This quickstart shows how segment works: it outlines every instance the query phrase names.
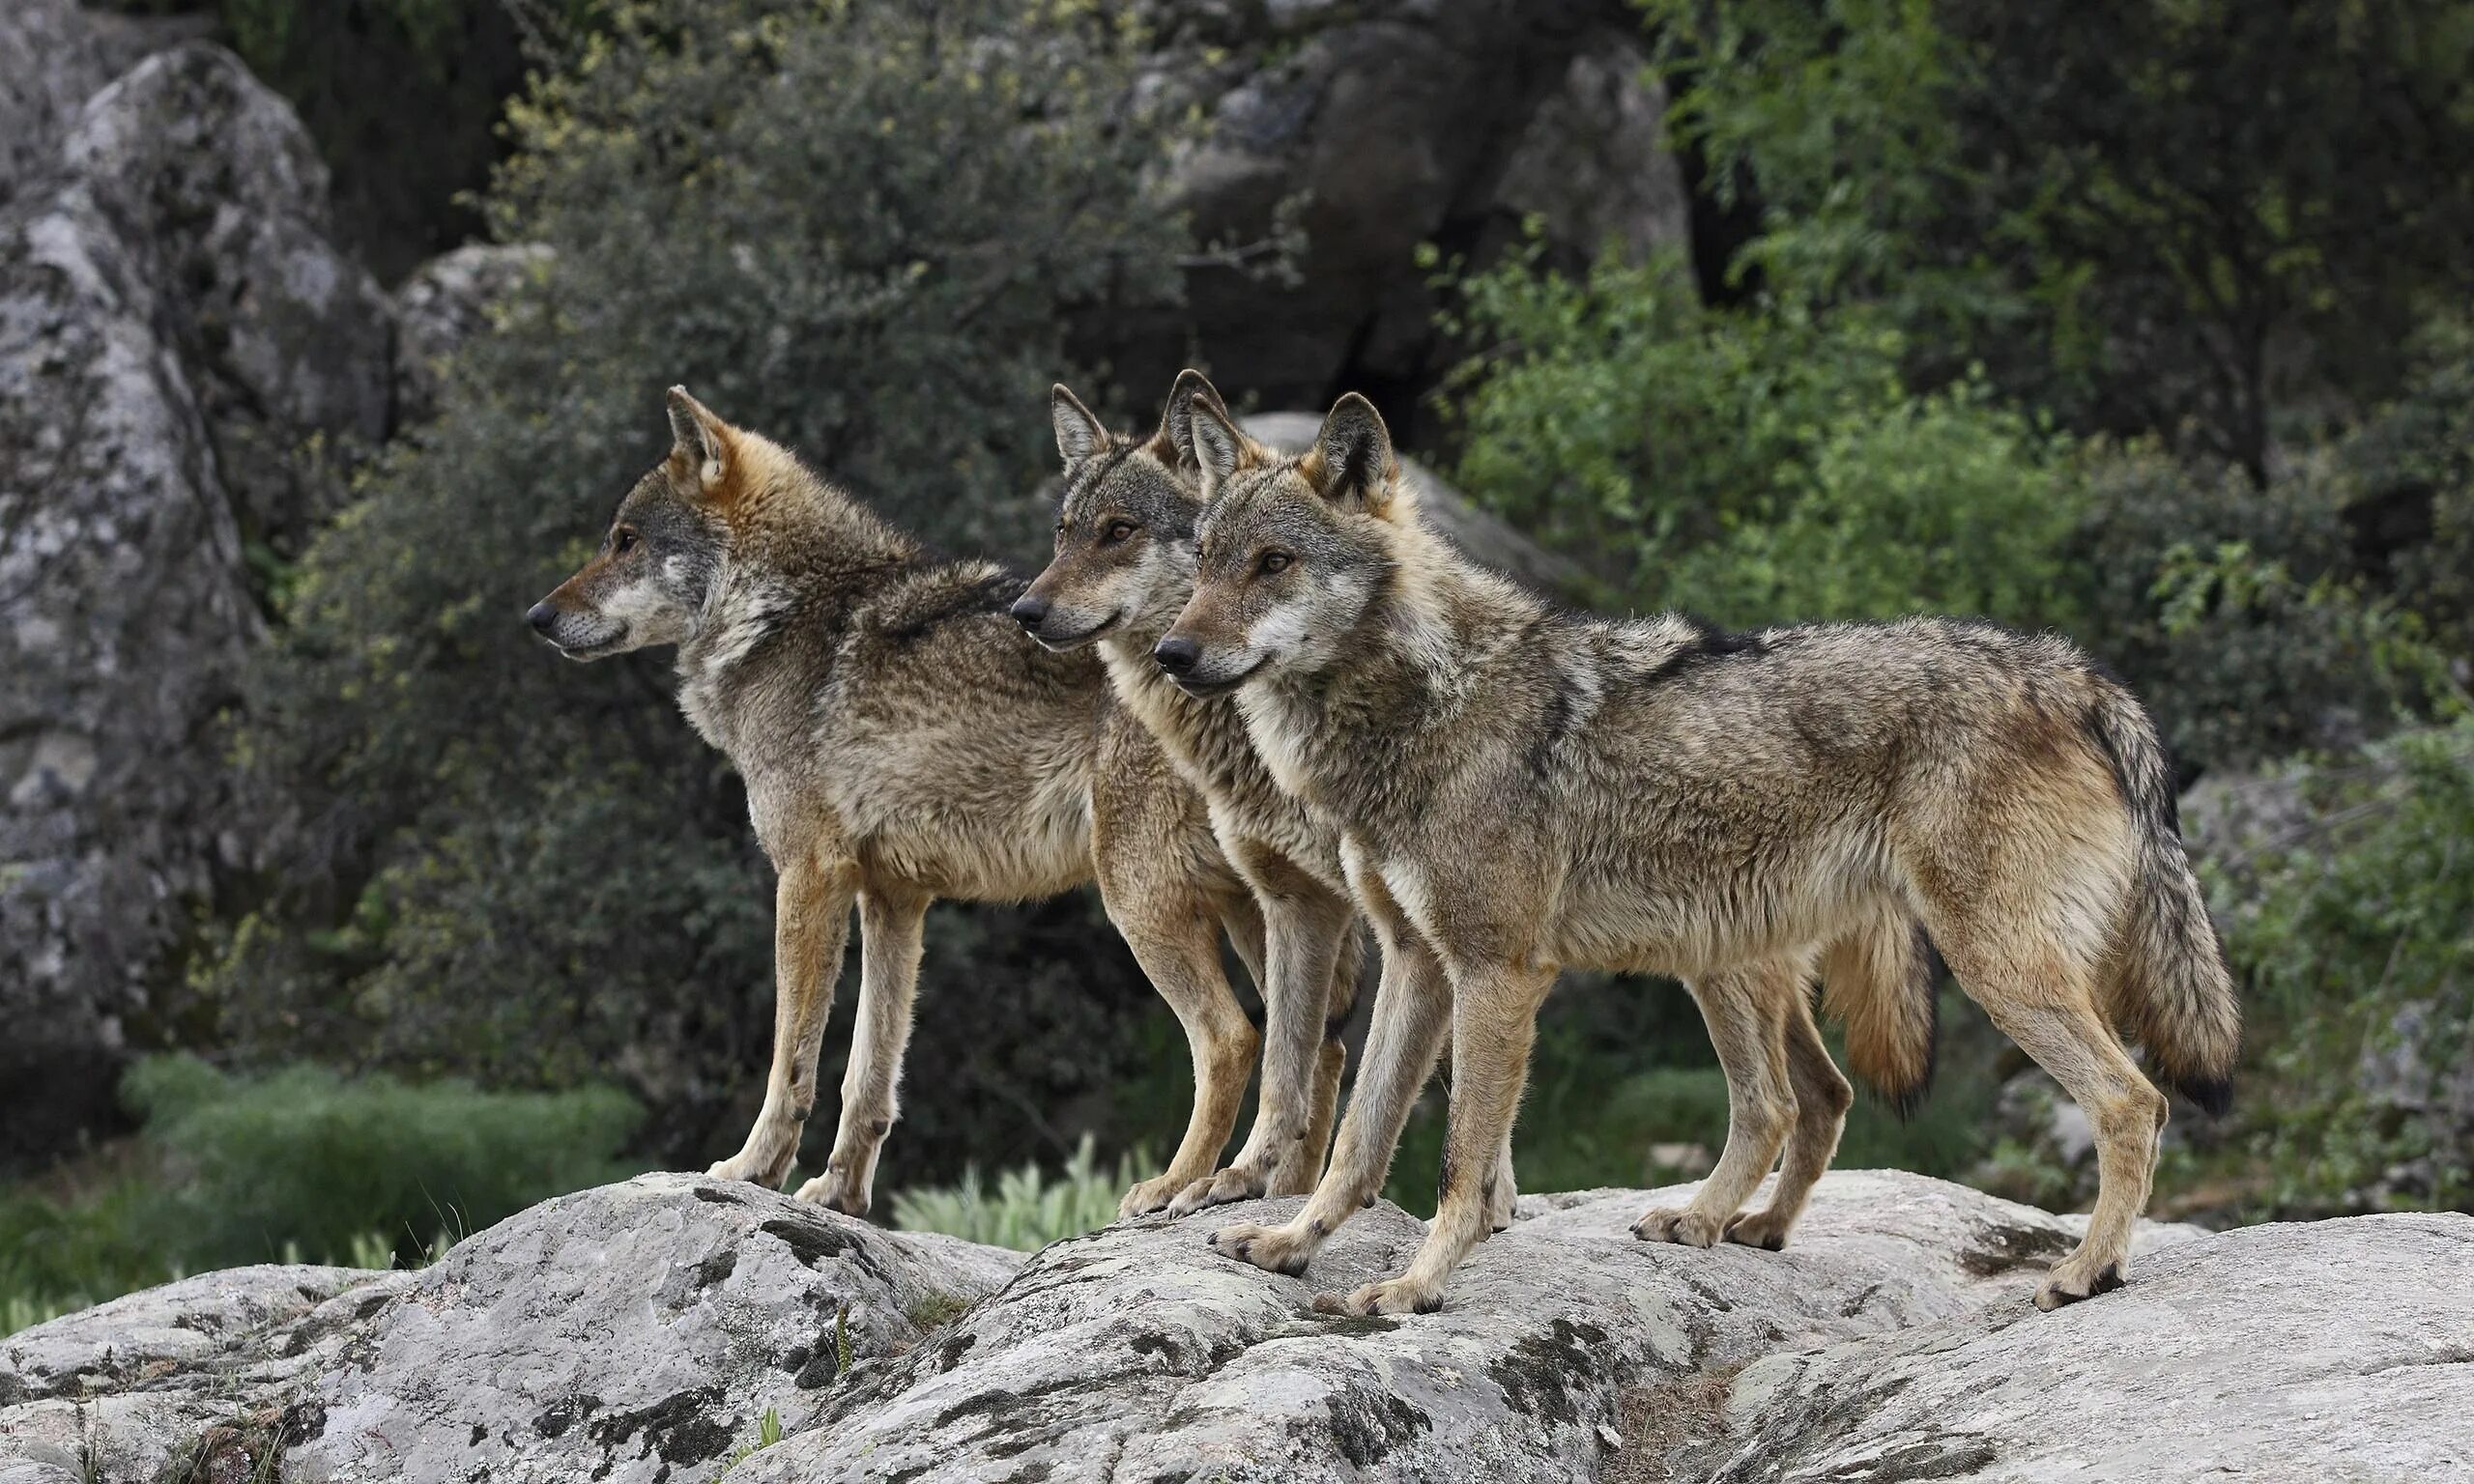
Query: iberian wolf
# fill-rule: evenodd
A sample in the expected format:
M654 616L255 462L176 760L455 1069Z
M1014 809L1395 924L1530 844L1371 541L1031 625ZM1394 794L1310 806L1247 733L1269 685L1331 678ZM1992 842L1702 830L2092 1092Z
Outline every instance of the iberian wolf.
M991 563L941 561L762 436L730 426L676 387L668 394L674 447L624 498L596 555L528 614L532 626L571 659L590 660L650 645L676 645L679 704L701 733L729 756L744 779L755 831L777 872L775 1043L762 1108L741 1151L712 1166L713 1176L778 1184L791 1169L815 1098L820 1048L854 904L862 926L860 1006L831 1160L798 1194L856 1215L868 1211L877 1153L892 1123L928 905L936 898L1009 902L1056 895L1097 878L1108 913L1186 1029L1197 1089L1188 1131L1166 1171L1128 1193L1127 1210L1152 1210L1212 1171L1231 1133L1259 1042L1223 972L1218 938L1223 928L1259 982L1263 929L1251 894L1222 857L1201 806L1138 722L1114 704L1100 663L1026 643L1006 613L1024 584Z
M1338 830L1279 789L1255 755L1232 700L1188 697L1154 662L1151 653L1193 589L1193 528L1201 503L1186 430L1189 403L1199 396L1220 408L1218 394L1198 372L1188 370L1174 384L1160 428L1148 438L1114 435L1062 385L1051 389L1051 418L1065 471L1051 561L1012 608L1031 638L1059 652L1094 645L1105 663L1121 703L1150 729L1181 775L1202 794L1223 854L1255 892L1265 924L1265 1048L1256 1124L1237 1158L1168 1204L1172 1213L1265 1194L1305 1194L1318 1178L1346 1055L1339 1036L1356 998L1364 952L1358 921L1340 870Z
M2120 1284L2169 1104L2124 1049L2124 1036L2144 1044L2159 1078L2213 1110L2226 1102L2240 1033L2234 990L2178 833L2172 774L2150 720L2131 695L2064 641L1946 620L1821 625L1730 635L1674 614L1626 622L1563 613L1458 556L1421 522L1379 415L1355 394L1341 398L1303 456L1267 459L1206 403L1192 414L1203 494L1194 591L1155 656L1192 696L1235 696L1256 748L1281 787L1339 823L1347 878L1386 948L1414 937L1439 956L1450 985L1386 975L1351 1104L1325 1180L1290 1223L1226 1226L1212 1239L1223 1252L1291 1273L1379 1187L1410 1103L1449 1034L1453 1071L1439 1209L1408 1271L1346 1298L1358 1314L1434 1308L1448 1274L1487 1229L1489 1181L1523 1087L1538 1008L1563 965L1661 973L1684 981L1701 1007L1730 1084L1730 1127L1718 1164L1687 1207L1647 1211L1633 1230L1650 1241L1781 1245L1834 1147L1845 1093L1806 1009L1806 984L1843 945L1897 946L1919 921L1967 992L2088 1112L2097 1133L2101 1184L2086 1240L2047 1274L2035 1301L2047 1309ZM1783 1170L1769 1206L1738 1214L1784 1149Z

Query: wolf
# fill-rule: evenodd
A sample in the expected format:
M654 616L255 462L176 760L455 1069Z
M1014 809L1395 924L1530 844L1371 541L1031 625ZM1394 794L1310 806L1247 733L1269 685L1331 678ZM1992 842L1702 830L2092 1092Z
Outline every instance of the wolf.
M709 1173L777 1186L791 1169L816 1096L817 1064L854 904L862 927L860 1005L831 1159L798 1195L864 1216L882 1142L894 1120L927 908L937 898L1005 902L1050 897L1097 880L1107 912L1188 1034L1197 1093L1187 1130L1166 1170L1127 1192L1127 1210L1152 1210L1212 1172L1232 1132L1260 1042L1222 970L1222 932L1260 982L1264 929L1251 894L1220 852L1203 808L1137 720L1113 703L1107 673L1090 655L1052 653L1024 642L1007 613L1025 584L992 563L940 560L768 439L727 423L676 386L667 394L672 448L625 496L595 556L527 614L532 628L568 657L585 662L651 645L676 646L679 704L700 734L730 756L745 782L753 826L776 872L775 1037L763 1105L742 1148Z
M1487 1181L1522 1091L1539 1007L1563 965L1654 972L1683 980L1705 1015L1729 1084L1729 1134L1716 1167L1687 1206L1646 1211L1633 1229L1645 1241L1781 1246L1835 1143L1836 1116L1812 1119L1805 1100L1842 1087L1806 1009L1805 985L1830 956L1878 952L1919 922L1967 993L2091 1116L2101 1186L2085 1240L2044 1277L2033 1301L2048 1310L2121 1284L2170 1104L2124 1048L2124 1035L2143 1044L2161 1080L2213 1112L2227 1105L2240 1037L2236 994L2178 833L2172 771L2151 721L2129 692L2065 641L1940 618L1726 633L1674 614L1625 622L1561 611L1456 555L1421 522L1380 415L1354 393L1339 399L1302 456L1266 460L1206 403L1193 410L1202 495L1194 591L1154 654L1190 696L1234 696L1257 752L1282 788L1338 821L1347 879L1386 948L1414 936L1442 960L1449 988L1387 977L1330 1170L1292 1221L1222 1227L1213 1245L1258 1266L1292 1273L1379 1186L1408 1107L1449 1033L1453 1074L1439 1209L1408 1270L1329 1303L1361 1314L1428 1310L1486 1223ZM1770 1203L1738 1214L1784 1149Z
M1232 700L1188 697L1153 661L1152 652L1193 589L1194 523L1201 506L1189 432L1192 403L1200 398L1225 416L1219 395L1200 372L1186 370L1172 386L1159 428L1148 437L1115 435L1062 384L1052 388L1050 413L1065 471L1051 561L1012 607L1013 615L1036 642L1060 653L1094 645L1104 661L1120 702L1151 731L1182 777L1202 795L1223 852L1256 896L1265 925L1265 1043L1257 1121L1236 1159L1167 1203L1172 1214L1262 1194L1308 1194L1317 1181L1346 1058L1340 1033L1358 996L1363 936L1341 870L1337 827L1279 788L1257 756ZM1507 1162L1499 1187L1495 1225L1509 1223L1511 1185ZM1302 1146L1309 1157L1285 1158Z

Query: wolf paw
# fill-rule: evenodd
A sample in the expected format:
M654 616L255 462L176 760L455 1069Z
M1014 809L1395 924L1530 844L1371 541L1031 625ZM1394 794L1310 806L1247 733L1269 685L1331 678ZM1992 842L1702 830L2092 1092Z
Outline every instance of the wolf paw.
M2050 1311L2123 1286L2125 1279L2124 1264L2117 1260L2097 1260L2075 1253L2055 1266L2034 1296L2033 1302L2039 1310Z
M1637 1239L1648 1241L1663 1241L1704 1248L1712 1246L1720 1235L1718 1219L1689 1209L1654 1208L1643 1214L1630 1228Z
M1357 1316L1377 1316L1433 1312L1442 1306L1440 1288L1403 1276L1363 1286L1344 1298L1328 1295L1318 1296L1312 1303L1316 1312Z
M777 1190L791 1170L796 1154L768 1157L743 1151L737 1155L710 1165L706 1173L710 1178L727 1181L745 1181Z
M796 1193L795 1199L821 1205L845 1214L865 1219L872 1203L869 1191L849 1182L836 1173L830 1171L806 1182Z
M1207 1207L1256 1198L1265 1194L1267 1181L1263 1171L1240 1163L1221 1170L1214 1175L1195 1181L1177 1193L1166 1208L1170 1216L1181 1217Z
M1739 1215L1726 1224L1722 1237L1726 1241L1775 1251L1782 1251L1795 1217L1768 1209Z
M1295 1276L1303 1273L1318 1239L1293 1226L1269 1227L1253 1223L1238 1223L1219 1229L1207 1243L1223 1254L1284 1275Z
M1120 1202L1119 1219L1150 1214L1168 1208L1173 1198L1192 1183L1181 1177L1165 1174L1136 1184Z

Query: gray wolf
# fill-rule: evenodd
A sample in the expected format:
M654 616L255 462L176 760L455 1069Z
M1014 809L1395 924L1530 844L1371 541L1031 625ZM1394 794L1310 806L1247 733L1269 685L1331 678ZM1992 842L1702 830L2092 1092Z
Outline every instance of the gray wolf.
M1006 613L1024 584L992 563L941 561L762 436L728 425L679 388L668 394L673 448L625 496L596 555L528 614L530 624L568 657L586 661L651 645L676 645L679 705L703 736L728 755L745 780L754 830L777 872L775 1043L762 1107L740 1152L711 1166L713 1176L778 1184L791 1169L816 1096L817 1062L854 904L862 926L860 1006L831 1160L799 1196L864 1215L881 1144L894 1120L927 907L937 898L1004 902L1053 896L1097 879L1108 913L1188 1033L1197 1088L1191 1121L1168 1169L1128 1192L1128 1210L1151 1210L1211 1172L1231 1134L1259 1042L1220 966L1223 929L1260 982L1263 928L1251 893L1219 852L1202 807L1139 723L1113 703L1103 667L1088 655L1053 654L1024 642Z
M1202 505L1187 429L1194 398L1221 407L1217 391L1191 369L1173 385L1159 429L1147 437L1113 434L1063 385L1051 390L1051 418L1065 471L1051 561L1012 607L1013 614L1035 641L1060 653L1096 646L1122 704L1151 731L1182 777L1202 795L1223 852L1255 894L1265 925L1265 1050L1256 1126L1230 1164L1169 1202L1171 1214L1262 1194L1307 1194L1318 1179L1346 1056L1339 1035L1356 1000L1363 951L1360 928L1340 867L1338 828L1279 788L1257 757L1233 700L1188 697L1154 662L1151 653L1193 589L1194 527Z
M1687 1207L1647 1211L1633 1229L1645 1241L1781 1246L1834 1148L1848 1094L1815 1031L1804 985L1841 974L1840 1003L1896 993L1918 922L1969 994L2090 1114L2102 1180L2086 1238L2043 1279L2035 1302L2048 1309L2121 1283L2169 1104L2123 1046L2140 1041L2161 1078L2212 1109L2226 1101L2240 1037L2235 993L2178 834L2170 769L2150 720L2133 698L2065 641L1933 618L1724 633L1674 614L1625 622L1562 612L1452 552L1420 520L1376 411L1355 394L1335 405L1309 452L1268 460L1206 403L1192 414L1203 495L1194 590L1155 655L1191 696L1234 696L1257 751L1280 787L1338 822L1347 879L1385 947L1423 941L1443 963L1449 985L1386 973L1357 1086L1327 1175L1293 1221L1223 1227L1213 1243L1258 1266L1292 1272L1380 1185L1409 1103L1449 1036L1453 1072L1439 1210L1405 1274L1360 1288L1339 1305L1357 1314L1427 1310L1487 1223L1488 1183L1522 1091L1539 1006L1565 964L1654 972L1682 979L1699 1002L1729 1082L1730 1128L1718 1164ZM1784 1151L1770 1204L1738 1213Z

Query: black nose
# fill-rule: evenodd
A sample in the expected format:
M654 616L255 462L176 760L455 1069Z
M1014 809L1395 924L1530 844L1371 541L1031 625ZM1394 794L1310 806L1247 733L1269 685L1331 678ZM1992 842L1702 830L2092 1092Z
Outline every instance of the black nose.
M559 616L558 612L545 600L534 605L528 611L526 617L530 626L537 632L547 633Z
M1015 601L1010 610L1012 616L1026 630L1036 629L1043 624L1050 612L1050 605L1045 599L1026 594Z
M1171 636L1162 640L1155 647L1154 656L1157 663L1171 675L1183 675L1191 671L1200 657L1200 647L1194 641Z

